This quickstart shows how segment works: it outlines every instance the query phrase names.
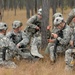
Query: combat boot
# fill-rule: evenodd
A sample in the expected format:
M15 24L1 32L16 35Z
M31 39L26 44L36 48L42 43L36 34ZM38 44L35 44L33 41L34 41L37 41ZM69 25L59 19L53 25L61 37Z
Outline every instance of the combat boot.
M50 61L51 65L55 64L56 60L55 59Z

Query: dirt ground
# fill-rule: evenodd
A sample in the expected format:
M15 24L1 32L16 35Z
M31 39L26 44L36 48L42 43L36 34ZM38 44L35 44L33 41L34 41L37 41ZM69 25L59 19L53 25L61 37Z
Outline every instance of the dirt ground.
M46 57L42 60L37 61L35 62L31 62L27 60L23 60L19 61L14 60L15 62L18 66L18 67L14 69L11 68L9 69L10 68L0 67L0 75L75 75L75 72L73 71L66 71L64 70L65 66L64 57L60 57L62 56L58 57L57 62L53 65L51 65L50 61L49 56L45 56ZM9 28L8 27L8 31L12 29L11 26L12 26L12 22L15 20L19 20L23 22L23 26L22 29L24 29L25 28L27 19L26 18L26 11L24 10L17 10L17 14L18 15L14 16L14 11L6 11L4 12L3 21L7 23ZM66 20L68 16L68 12L69 13L71 9L67 9L69 10L64 10L64 13L63 13L65 20ZM50 23L49 21L50 25L52 24L51 19L52 21L51 17L52 19L52 12L50 9ZM56 11L61 12L59 9ZM44 51L43 54L44 55Z

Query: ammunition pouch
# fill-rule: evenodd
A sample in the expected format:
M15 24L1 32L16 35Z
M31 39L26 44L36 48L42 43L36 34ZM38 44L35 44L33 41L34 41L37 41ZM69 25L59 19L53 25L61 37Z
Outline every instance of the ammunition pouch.
M34 28L28 27L28 32L32 32L30 33L34 34L38 31L40 31Z
M30 25L27 29L28 32L30 32L34 33L35 32L34 28L31 28Z

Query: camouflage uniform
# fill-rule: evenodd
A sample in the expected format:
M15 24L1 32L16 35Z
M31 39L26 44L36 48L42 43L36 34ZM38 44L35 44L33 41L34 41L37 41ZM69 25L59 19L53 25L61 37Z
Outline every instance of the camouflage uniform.
M67 47L71 38L71 33L72 35L71 28L67 25L66 25L65 21L64 23L65 25L62 30L62 37L58 35L57 41L58 40L59 41L56 49L57 53L60 52L60 53L65 52L65 50ZM50 45L50 57L51 61L54 61L55 59L54 52L54 48L55 44L54 43L51 47ZM63 18L57 17L54 21L54 25L59 25L62 21L63 23ZM58 20L57 21L57 19L58 19ZM59 32L60 32L60 31L59 30Z
M73 41L74 47L70 46L68 49L67 51L66 49L65 56L65 60L66 64L65 69L73 69L74 63L74 59L75 47L75 24L74 26L75 22L72 21L71 25L72 23L71 27L72 31L71 40L69 41Z
M71 49L70 47L67 51L66 49L65 56L65 62L66 64L65 69L71 69L69 68L73 69L74 63L73 59L74 61L74 59L72 55L73 51L72 47Z
M68 18L66 22L68 25L70 24L72 20L75 16L75 8L73 8L69 14Z
M32 38L31 47L31 54L35 57L43 58L43 57L39 52L39 51L41 48L41 35L38 31L35 36L34 34L34 37Z
M15 45L20 44L20 46L22 46L26 47L28 45L29 41L28 37L26 36L29 36L22 31L20 31L16 34L12 29L12 31L7 33L6 35Z
M37 23L41 24L41 22L37 15L35 15L31 17L27 22L27 27L26 28L30 28L34 29L32 28L36 29L37 25L35 23L39 22ZM29 30L31 29L29 29L27 29ZM31 30L31 31L32 31L33 30Z
M29 42L29 40L26 34L22 31L18 31L18 33L15 33L14 30L13 30L12 31L7 33L6 35L14 44L15 42L15 45L19 44L20 46L25 45L23 46L27 46ZM13 29L15 28L17 28L21 26L18 24L22 22L19 21L14 21L13 24ZM16 26L15 27L15 25L16 25Z
M49 49L51 45L52 47L53 43L48 43L48 44L45 50L45 54L48 54L49 53ZM51 32L52 33L56 33L60 30L59 29L58 30L55 26ZM50 40L51 38L52 37L49 38ZM56 39L54 39L54 40L55 40ZM52 38L52 39L53 39L53 38Z
M5 60L9 60L12 55L10 55L8 56L6 52L6 51L11 50L13 52L15 49L16 51L16 48L13 42L10 41L4 34L3 32L2 34L2 30L6 30L5 31L7 30L7 26L6 23L1 22L0 25L0 33L1 31L0 36L0 49L1 47L0 52L0 63ZM13 53L12 52L12 54L13 54ZM9 56L10 56L10 57L9 58Z
M58 12L59 13L55 13L53 16L53 22L55 18L58 17L63 17L63 15L62 14ZM49 52L49 47L53 45L53 43L48 43L47 47L46 48L45 53L48 54ZM51 32L51 33L55 33L59 30L55 27L54 27ZM48 36L49 36L49 35L48 34ZM48 37L48 39L49 39L49 38Z
M41 34L39 30L40 30L41 26L41 18L37 17L40 16L42 17L42 9L39 9L38 11L38 15L35 15L30 18L27 22L27 24L26 31L27 29L29 33L30 31L32 35L31 44L31 53L34 57L35 56L42 58L44 57L40 54L39 55L39 51L38 53L40 47L38 47L42 45L40 45L41 43L41 35L40 37ZM35 29L38 27L39 27L39 29Z
M24 51L23 53L20 49L23 49L21 48L25 49L29 43L30 42L29 38L30 40L29 36L30 35L25 32L26 31L21 31L21 30L16 33L15 34L14 29L18 29L17 28L22 26L22 23L19 21L14 21L12 26L13 28L13 30L12 31L7 33L6 35L15 45L15 46L19 45L19 48L17 49L17 53L21 56L23 57L21 58L25 58L31 55L29 55L31 53L28 53L28 55L27 54L26 55Z

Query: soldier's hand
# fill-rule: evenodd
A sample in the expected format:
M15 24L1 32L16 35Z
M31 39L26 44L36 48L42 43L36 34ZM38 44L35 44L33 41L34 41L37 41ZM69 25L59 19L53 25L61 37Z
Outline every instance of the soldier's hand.
M70 44L73 48L73 41L70 41Z
M53 36L51 37L58 38L58 35L54 33L50 34Z
M39 30L40 29L37 25L36 29Z
M52 39L48 39L48 41L49 43L53 43L55 41Z
M48 31L51 27L49 24L47 27L47 29Z
M16 48L20 48L20 44L15 45L18 47Z

